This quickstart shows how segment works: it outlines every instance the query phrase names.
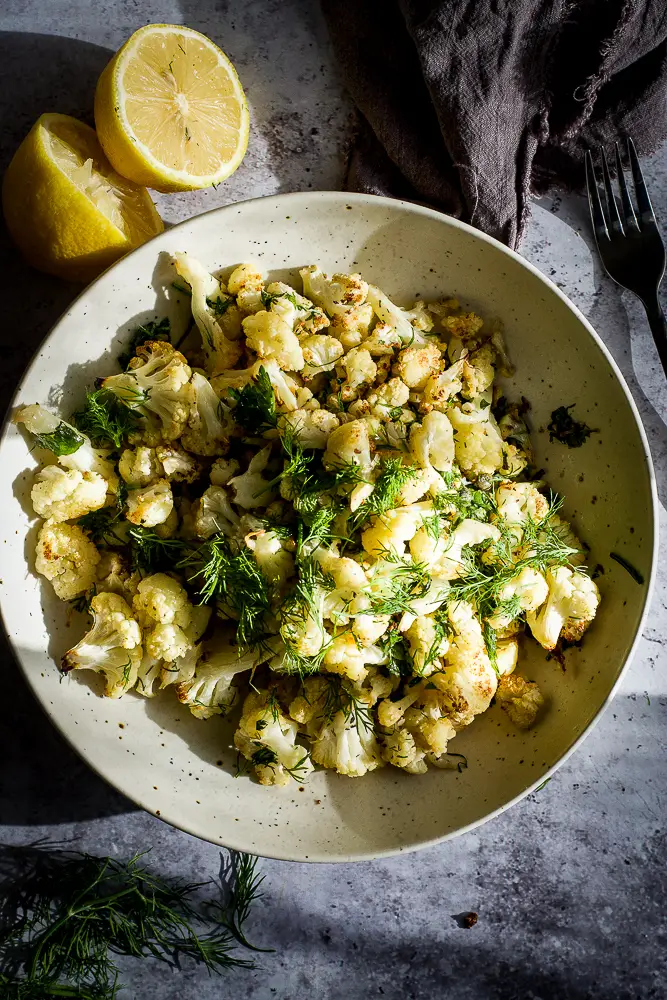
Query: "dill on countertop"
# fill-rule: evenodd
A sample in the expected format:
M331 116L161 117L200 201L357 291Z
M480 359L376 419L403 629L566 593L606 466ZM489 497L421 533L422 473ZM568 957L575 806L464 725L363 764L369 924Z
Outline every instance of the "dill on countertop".
M220 882L188 883L181 879L164 878L143 864L144 855L138 853L127 862L71 851L49 844L24 847L5 846L0 851L0 890L3 898L0 919L0 992L4 1000L46 1000L50 997L78 997L87 1000L113 999L121 988L113 953L142 958L150 956L176 967L185 957L203 965L211 972L220 973L231 967L254 968L254 962L238 954L238 946L257 951L246 938L244 927L253 903L261 897L262 876L256 873L256 859L246 854L222 856ZM212 898L201 900L202 890L211 885L217 889Z
M550 421L547 427L550 441L558 441L572 448L581 447L592 433L598 432L596 428L589 428L584 422L574 419L570 413L575 404L559 407L552 412Z

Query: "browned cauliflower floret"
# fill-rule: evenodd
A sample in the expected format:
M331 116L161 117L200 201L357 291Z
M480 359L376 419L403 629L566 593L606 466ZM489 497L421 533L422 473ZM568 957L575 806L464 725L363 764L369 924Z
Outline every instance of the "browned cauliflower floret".
M528 729L533 725L540 711L545 704L545 700L536 683L525 679L518 675L512 674L500 678L496 695L497 700L514 725L521 729Z
M400 377L404 383L412 389L424 388L429 378L437 375L443 369L443 360L439 348L434 344L428 344L421 347L408 347L400 352L398 360L393 366L392 370L395 375Z

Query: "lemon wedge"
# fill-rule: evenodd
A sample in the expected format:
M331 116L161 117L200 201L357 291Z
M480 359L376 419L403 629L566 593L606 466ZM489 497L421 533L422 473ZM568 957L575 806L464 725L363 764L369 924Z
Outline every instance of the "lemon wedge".
M118 175L107 161L93 129L68 115L45 114L40 117L19 147L5 173L2 191L3 210L8 230L29 264L39 269L67 279L87 282L127 252L163 230L163 224L147 191Z
M164 192L198 189L216 184L230 175L240 164L246 152L249 128L249 116L245 95L233 65L221 50L207 37L189 28L172 25L147 25L134 33L116 54L100 76L95 95L95 119L98 136L108 158L117 171L135 182Z

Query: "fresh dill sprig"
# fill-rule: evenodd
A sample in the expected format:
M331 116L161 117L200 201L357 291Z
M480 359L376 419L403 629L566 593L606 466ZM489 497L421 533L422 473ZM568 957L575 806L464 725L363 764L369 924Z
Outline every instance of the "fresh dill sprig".
M424 597L431 587L431 578L427 565L417 562L404 562L391 551L386 550L381 553L383 559L394 564L392 571L383 581L384 586L381 592L373 592L369 594L369 611L376 615L388 615L401 614L410 608L412 601Z
M39 845L26 848L4 847L0 853L2 902L0 912L0 986L3 998L22 998L77 997L87 1000L114 997L119 989L118 970L112 958L113 953L141 958L151 956L175 966L186 955L216 974L234 966L252 969L253 963L235 952L239 944L251 948L243 930L253 902L260 896L261 877L256 874L256 860L247 855L234 856L226 884L219 885L218 898L203 903L196 900L207 883L189 884L182 880L164 878L149 870L138 853L127 862Z
M384 457L381 462L379 475L368 498L359 506L350 519L350 525L354 531L369 518L379 516L396 506L396 502L400 492L405 485L417 476L418 471L415 467L403 464L401 458L395 457Z
M299 562L297 581L282 601L279 613L281 632L285 647L282 669L287 673L303 676L316 673L320 670L329 643L323 643L317 654L310 656L303 655L297 648L297 640L303 633L304 623L309 619L319 624L324 636L322 609L323 598L326 593L334 589L335 584L331 576L325 573L319 564L310 557L304 557Z
M138 525L131 525L128 530L130 542L131 564L131 570L149 574L161 571L169 571L178 567L186 545L182 540L173 538L163 538L156 533L154 529L148 528Z
M95 544L110 544L122 542L121 538L117 535L115 529L122 520L127 496L127 488L124 481L120 480L117 490L114 503L90 512L78 518L76 522L89 536Z
M176 568L184 571L189 582L195 586L200 603L220 602L237 621L236 640L242 652L259 646L267 636L265 620L271 609L271 587L252 555L246 548L234 554L227 538L222 534L216 534L189 552L176 564Z
M251 756L249 763L270 768L272 770L281 765L277 754L272 748L257 741L253 741L257 749ZM282 763L282 769L295 780L301 782L308 772L305 766L309 754L304 749L304 754L296 764L290 767Z
M403 635L396 626L391 626L388 630L378 641L378 645L386 656L387 660L385 667L389 674L405 678L411 676L414 671L413 661Z
M75 452L84 444L84 437L76 429L65 421L61 421L53 432L47 433L32 433L33 437L37 446L50 451L57 456L66 456Z
M326 722L331 722L335 715L342 711L346 723L354 725L358 731L364 730L367 732L373 729L373 723L370 706L365 702L356 697L350 690L342 678L335 675L325 675L327 686L322 713L322 715Z
M289 292L269 293L262 289L260 296L262 304L268 311L274 303L282 298L291 303L295 309L304 312L311 312L311 306L305 306L299 303L294 292Z
M576 420L570 413L575 404L568 406L560 406L551 413L551 419L547 427L550 441L557 441L564 444L569 448L577 448L583 445L591 433L595 433L597 429L588 427L584 422Z
M118 357L118 362L121 368L126 369L129 363L136 354L138 348L151 341L171 342L170 319L166 317L158 321L150 321L137 327L131 337L126 349Z
M92 589L69 600L68 603L78 612L85 613L90 611L92 597L96 596L96 587L93 583Z
M210 298L206 298L206 304L212 311L216 317L223 316L231 306L235 303L235 299L231 296L224 298L220 296L214 299Z
M98 389L87 394L85 402L81 410L74 413L72 419L77 428L89 437L94 445L120 448L129 434L137 428L137 418L133 412L108 390Z
M257 374L256 380L247 384L240 390L229 388L229 394L236 403L234 410L234 418L249 434L259 434L269 428L275 427L277 422L276 403L274 390L268 374L265 368L261 366Z

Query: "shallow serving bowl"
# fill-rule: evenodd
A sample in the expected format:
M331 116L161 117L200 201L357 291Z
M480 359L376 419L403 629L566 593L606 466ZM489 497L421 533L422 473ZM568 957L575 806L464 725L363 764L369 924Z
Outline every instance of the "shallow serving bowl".
M452 749L466 755L469 767L462 772L435 770L415 778L388 766L362 779L348 779L328 771L314 774L305 786L268 789L235 774L230 726L222 720L196 721L168 692L150 701L131 694L117 701L99 697L94 674L61 681L55 663L85 630L85 620L55 599L49 586L32 575L35 528L27 507L34 463L23 436L7 424L0 447L0 504L4 526L0 607L16 656L38 700L68 741L97 772L136 803L182 829L213 842L276 858L329 861L368 858L414 849L461 832L493 816L532 790L576 747L610 699L633 650L648 603L656 550L655 489L647 442L635 407L619 372L590 325L553 284L514 253L476 231L434 211L393 200L338 193L304 193L261 199L216 210L172 228L118 263L81 294L46 339L19 387L15 403L42 402L71 413L96 375L113 372L119 346L138 323L168 314L176 330L184 328L186 303L171 287L170 252L186 249L213 270L256 259L267 273L289 279L305 264L319 262L325 270L359 271L404 305L416 298L456 294L465 304L502 319L517 372L511 393L529 398L536 456L553 488L567 497L566 512L591 548L590 566L601 564L602 606L582 648L566 652L564 670L531 640L525 642L519 665L524 675L538 680L550 703L543 721L526 734L515 730L496 706L455 739ZM545 427L554 408L572 404L578 417L599 430L575 451L549 440ZM638 569L646 582L640 585L608 554L618 552Z

